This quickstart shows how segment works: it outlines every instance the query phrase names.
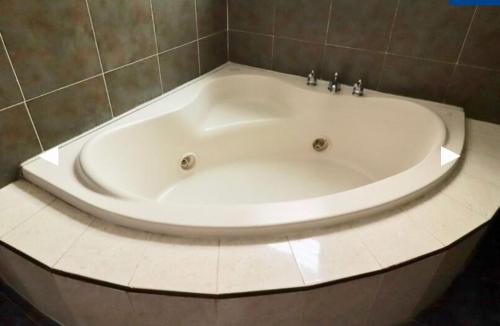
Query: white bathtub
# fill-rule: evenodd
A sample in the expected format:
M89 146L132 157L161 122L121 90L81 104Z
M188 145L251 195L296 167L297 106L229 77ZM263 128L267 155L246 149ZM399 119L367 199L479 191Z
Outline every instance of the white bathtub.
M442 104L398 97L367 90L364 97L352 97L350 87L345 86L341 94L333 95L326 90L326 83L321 81L317 87L307 87L301 78L233 64L227 64L217 71L201 77L178 90L165 95L102 127L61 146L59 167L40 159L31 160L22 166L25 177L85 211L115 223L148 231L190 236L236 236L276 232L280 233L340 222L400 203L434 184L450 170L455 162L440 166L440 150L442 146L461 154L464 138L464 116L461 109ZM181 169L181 159L187 155L195 158L195 164L188 170ZM324 151L313 150L313 140L326 139L329 145Z

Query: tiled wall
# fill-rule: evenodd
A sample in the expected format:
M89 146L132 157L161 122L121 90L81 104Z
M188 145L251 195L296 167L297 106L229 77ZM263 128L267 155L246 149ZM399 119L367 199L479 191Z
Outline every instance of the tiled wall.
M208 71L227 61L227 0L123 0L117 1L95 0L1 0L0 8L0 187L13 180L20 162L83 132Z
M476 119L500 123L500 7L450 7L447 0L229 0L229 60L241 63L293 74L304 75L314 68L323 79L328 79L338 70L343 83L352 84L359 78L363 79L367 87L381 91L453 104L465 107L467 116Z

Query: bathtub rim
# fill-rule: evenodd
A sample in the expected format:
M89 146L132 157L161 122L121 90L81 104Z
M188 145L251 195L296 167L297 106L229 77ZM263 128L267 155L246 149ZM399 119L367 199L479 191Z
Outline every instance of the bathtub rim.
M120 199L112 210L106 205L101 203L104 195L87 192L87 199L82 198L82 192L76 191L71 192L61 186L61 182L54 174L55 168L40 161L38 157L23 164L22 169L24 176L31 181L77 207L94 215L116 224L157 233L165 233L185 236L234 237L250 235L261 235L277 232L287 232L293 229L335 224L346 219L375 212L374 207L384 209L399 205L405 200L410 200L412 194L416 196L438 183L455 166L457 161L448 164L433 171L439 176L428 178L424 186L412 187L406 190L403 197L398 190L397 200L391 199L382 202L377 205L364 202L366 208L359 209L354 213L342 213L342 209L334 213L325 213L314 219L296 219L292 221L287 216L285 223L278 220L284 219L281 204L272 208L281 216L271 221L266 217L266 221L255 225L255 211L246 212L246 219L253 222L249 224L241 223L241 219L245 214L245 210L225 213L229 219L233 216L240 216L236 220L240 224L229 226L225 223L207 225L205 221L210 221L210 217L199 218L205 209L197 212L186 214L185 206L181 206L168 217L173 223L169 224L164 220L158 218L158 208L165 208L159 204L155 209L139 207L140 213L130 214L137 206L137 202L133 202L134 207L126 207ZM444 110L445 114L450 114L455 125L449 121L444 121L448 130L454 126L453 132L449 131L445 146L458 153L462 152L465 136L464 132L465 122L463 111L455 107L439 103L386 94L374 91L368 90L367 95L373 94L377 96L401 99L419 104L434 112L439 118L444 119L436 110ZM228 63L216 70L200 77L172 92L167 93L127 113L124 117L130 117L142 109L162 100L171 94L181 91L203 79L214 76L234 73L239 75L242 71L281 77L292 81L297 85L306 88L299 77L274 72L266 70ZM102 132L122 118L114 119L97 130L93 130L66 143L60 149L64 151L68 147L77 146L78 140L90 138L93 134ZM327 82L320 82L318 87L313 91L326 91L323 86ZM438 158L440 146L434 149L433 156L434 160ZM52 174L52 180L47 180L41 176L45 173ZM360 192L358 188L345 192L343 196L349 196L352 191ZM145 209L150 217L146 221L143 216ZM373 186L376 182L363 187L365 191ZM402 172L402 174L412 171L413 167ZM195 219L186 224L190 217ZM105 197L105 201L110 201L110 197ZM152 113L150 118L159 114ZM159 115L171 112L167 110ZM257 204L261 206L267 204Z

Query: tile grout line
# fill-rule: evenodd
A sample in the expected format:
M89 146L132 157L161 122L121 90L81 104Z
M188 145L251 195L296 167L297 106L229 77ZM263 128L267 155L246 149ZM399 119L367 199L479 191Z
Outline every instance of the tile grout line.
M143 241L145 242L141 251L141 255L136 264L134 268L134 270L130 277L129 282L128 280L127 285L130 289L134 287L131 285L134 280L140 265L144 260L145 254L147 249L152 245L151 242L154 241L153 238L153 234L148 232L146 232L147 236Z
M219 34L226 32L226 30L219 30L217 31L201 37L199 37L199 40L203 40Z
M105 73L100 73L77 81L58 88L33 97L25 100L29 102L31 101L70 87L74 86L94 78L102 76L105 74L119 70L140 62L145 61L157 55L155 54L150 55L134 61L115 68L105 71ZM193 40L186 43L176 46L164 51L159 52L158 55L173 51L184 46L197 42L197 40ZM23 101L17 103L0 109L0 112L11 108L17 105L23 104L25 102ZM200 39L203 39L212 36L221 32L219 31L206 36Z
M198 19L197 4L197 0L195 0L195 22L196 36L198 60L198 75L201 75L201 66L200 53L200 49L199 40L200 40L199 36Z
M374 253L367 244L363 241L363 237L360 234L360 232L358 232L354 234L354 235L369 254L374 260L377 264L379 268L379 270L382 269L386 268L379 260Z
M228 30L241 33L245 33L255 35L271 37L274 37L274 32L270 34L263 33L257 32L248 31L232 28Z
M98 218L86 213L86 214L91 220L77 237L71 241L70 245L68 247L54 263L53 262L52 268L56 268L56 266L69 252L76 244L88 231L94 223L97 223Z
M328 36L333 13L334 0L331 0L328 13L328 17L326 29L325 36L322 48L322 52L320 64L320 70L324 70L321 68L326 68L326 51ZM326 80L326 73L326 69L324 69L325 71L321 71L321 79Z
M421 219L418 218L417 214L411 210L403 212L403 208L400 208L400 212L401 211L417 226L426 234L432 236L430 237L434 239L441 245L441 249L447 247L447 244L442 240L434 233L432 228L429 228L427 224L423 223L422 223ZM428 195L423 195L420 200L424 201L425 200L429 199ZM444 195L444 191L440 194Z
M446 104L446 100L449 90L450 92L451 85L457 69L467 40L474 21L474 19L478 10L478 6L475 6L474 12L473 13L464 38L454 66L447 85L443 95L442 102Z
M152 0L149 0L150 4L151 16L152 18L153 30L155 41L156 57L157 61L158 69L160 84L162 92L163 94L164 90L163 83L161 74L161 70L159 58L159 50L157 37L155 20L154 17L154 12L152 2Z
M382 79L384 70L386 63L387 56L389 52L390 47L392 40L394 30L396 22L400 4L400 0L398 0L396 4L396 6L392 20L391 26L388 39L387 44L385 48L382 64L380 68L379 77L377 82L376 91L380 90L380 86Z
M406 207L401 207L396 210L401 214L405 216L404 217L408 219L413 223L420 228L423 233L426 234L435 240L440 244L441 244L441 249L445 247L447 245L438 238L431 232L427 228L423 226L415 219L416 217L412 211L406 211ZM421 199L425 198L425 194Z
M27 113L37 139L41 150L43 153L44 149L41 141L36 127L33 120L27 104L23 89L22 88L16 72L13 65L11 58L4 40L3 37L2 33L0 33L0 40L2 44L5 51L6 55L7 58L15 78L22 97L25 109Z
M348 46L339 44L331 43L327 42L325 45L333 47L347 49L375 54L386 54L397 57L405 58L422 61L437 63L442 64L454 65L457 63L429 58L406 55L399 54L388 51L381 51ZM496 68L485 67L474 65L459 63L458 66L468 67L486 71L500 72L500 69ZM241 33L251 34L252 35L269 37L273 38L274 36L271 34L261 33L236 29L230 29L230 31ZM294 38L284 36L278 37L286 40L298 41L297 42L313 44L321 44L317 42Z
M31 214L29 214L31 215L8 231L1 235L0 239L3 240L9 235L16 230L29 221L33 219L33 218L44 210L51 206L57 200L59 200L55 197L53 197L46 205L41 207Z
M381 274L381 275L378 281L377 288L375 294L370 301L366 315L362 324L362 326L367 326L368 324L369 326L368 321L371 315L373 307L375 304L376 300L377 300L382 287L382 284L384 280L384 274Z
M302 283L305 287L307 285L305 281L305 279L299 263L296 256L292 246L291 243L289 236L286 236L286 239L294 261L297 268L302 281Z
M226 0L226 57L227 57L226 61L229 61L230 55L230 51L229 32L229 0Z
M91 27L97 54L103 80L107 97L111 115L112 119L114 116L114 114L110 98L106 80L103 66L100 54L100 52L97 40L95 31L91 14L90 7L88 3L88 0L85 0L86 5L90 23Z
M147 56L136 60L122 65L115 68L110 69L104 72L103 74L107 74L114 71L119 70L140 62L153 58L157 54L152 54Z
M197 42L196 38L195 40L190 41L186 43L173 47L167 50L162 51L157 54L159 55L163 54L169 52L170 52L174 50L178 49L187 45Z
M218 245L217 261L216 274L216 288L215 290L218 295L219 291L219 275L220 275L219 271L221 251L221 246L222 246L221 242L222 242L220 238L219 238L217 243Z
M459 63L465 47L466 42L468 38L474 21L476 14L478 10L478 6L476 6L474 11L471 17L471 19L465 35L463 42L461 47L456 61L455 64L458 65Z
M0 109L0 112L5 111L12 108L16 107L16 106L24 104L24 101L22 101L15 104L11 105L10 105L6 107Z
M482 220L487 220L487 218L481 216L485 215L485 212L479 210L471 205L467 203L465 203L458 198L453 195L448 193L443 190L443 195L449 199L457 204L458 207L459 203L462 207L467 209L475 213L479 216L480 216ZM498 186L495 184L473 175L469 174L470 173L460 172L462 173L469 177L476 178L474 179L479 179L480 182L494 187Z
M132 312L134 314L134 318L133 316L132 319L135 323L135 319L139 317L137 316L141 316L140 315L138 312L137 308L136 308L130 295L131 295L131 292L127 291L125 291L125 294L127 298L127 300L130 305Z
M103 75L104 74L100 73L83 79L66 85L61 87L47 92L33 97L26 100L28 102L32 101L59 91L65 89L79 84L92 79L95 78L99 77Z
M274 70L274 64L275 44L275 38L276 30L276 17L277 7L276 0L274 0L273 3L273 12L272 31L272 35L269 35L272 37L271 48L271 70Z

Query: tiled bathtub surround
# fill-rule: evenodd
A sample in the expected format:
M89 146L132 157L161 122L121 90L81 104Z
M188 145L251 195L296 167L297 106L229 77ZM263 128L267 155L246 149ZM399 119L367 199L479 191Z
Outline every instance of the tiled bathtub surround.
M303 75L312 69L316 70L323 79L329 79L335 71L339 72L343 83L351 84L362 77L367 87L381 91L453 104L464 107L468 117L500 124L500 19L500 7L452 7L444 0L228 0L229 42L229 61L295 74Z
M44 150L48 149L131 109L136 106L176 87L222 64L227 61L227 15L226 0L125 0L118 3L100 0L65 0L43 1L31 0L21 1L8 0L0 2L0 35L2 39L0 46L0 187L14 180L19 163Z

